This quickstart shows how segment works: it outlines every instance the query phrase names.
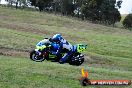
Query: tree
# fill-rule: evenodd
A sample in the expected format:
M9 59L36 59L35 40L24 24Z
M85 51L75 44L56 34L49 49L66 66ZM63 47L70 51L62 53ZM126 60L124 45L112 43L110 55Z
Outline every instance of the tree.
M123 21L123 26L126 28L132 28L132 13L130 14L128 14Z
M53 0L30 0L32 6L38 7L39 9L39 11L43 11L46 6L51 2L53 2Z
M14 2L14 0L5 0L7 1L9 6L13 6L12 5Z
M61 4L60 2L61 8L61 13L64 15L71 15L72 14L74 9L73 8L72 0L61 0Z
M117 8L115 7L119 7L120 9L121 1L116 4L116 0L83 0L81 8L82 12L83 15L84 13L85 18L92 21L93 22L97 22L97 21L101 22L101 21L107 24L113 24L113 26L115 22L120 21L121 17L121 16Z
M60 11L60 0L55 0L53 1L54 5L54 8L55 14Z
M12 6L14 3L17 10L18 6L20 0L5 0L8 2L9 6Z
M30 5L30 1L28 0L20 0L19 4L20 6L25 7L29 5Z
M23 6L27 6L29 0L5 0L8 2L9 6L13 6L14 3L16 9L18 9L18 5L19 7Z
M81 7L82 13L84 14L85 18L92 21L96 20L97 14L96 15L97 10L96 12L97 4L96 0L84 0Z
M18 7L18 3L21 1L19 0L15 0L16 8L17 10Z
M121 6L121 5L123 1L122 0L118 0L116 4L116 5L120 10Z
M102 4L102 7L101 8L103 13L105 17L103 18L105 22L106 23L111 25L112 23L114 27L115 22L120 21L121 17L121 16L117 8L115 7L117 7L116 4L116 0L104 0Z

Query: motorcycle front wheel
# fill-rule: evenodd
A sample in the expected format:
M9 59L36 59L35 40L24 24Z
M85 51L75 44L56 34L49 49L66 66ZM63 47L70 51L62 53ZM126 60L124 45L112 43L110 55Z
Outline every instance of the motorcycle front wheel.
M37 54L35 50L32 50L30 53L30 59L37 62L41 62L45 60L45 58L44 57Z

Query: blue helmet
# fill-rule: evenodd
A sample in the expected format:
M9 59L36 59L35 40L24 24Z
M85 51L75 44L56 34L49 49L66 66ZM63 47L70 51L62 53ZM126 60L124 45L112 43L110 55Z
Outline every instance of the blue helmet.
M57 42L57 43L61 41L62 37L60 34L56 34L52 37L52 41Z

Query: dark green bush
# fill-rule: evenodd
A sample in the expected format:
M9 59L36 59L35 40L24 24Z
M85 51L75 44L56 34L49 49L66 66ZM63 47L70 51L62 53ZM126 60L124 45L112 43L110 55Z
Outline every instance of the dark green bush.
M132 28L132 13L130 14L128 14L123 21L123 26L126 28Z

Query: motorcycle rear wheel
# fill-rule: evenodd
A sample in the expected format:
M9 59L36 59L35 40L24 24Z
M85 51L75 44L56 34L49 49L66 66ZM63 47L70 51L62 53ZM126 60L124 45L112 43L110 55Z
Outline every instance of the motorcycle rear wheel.
M77 54L73 56L69 62L70 65L74 65L79 66L84 62L84 55L80 54Z

